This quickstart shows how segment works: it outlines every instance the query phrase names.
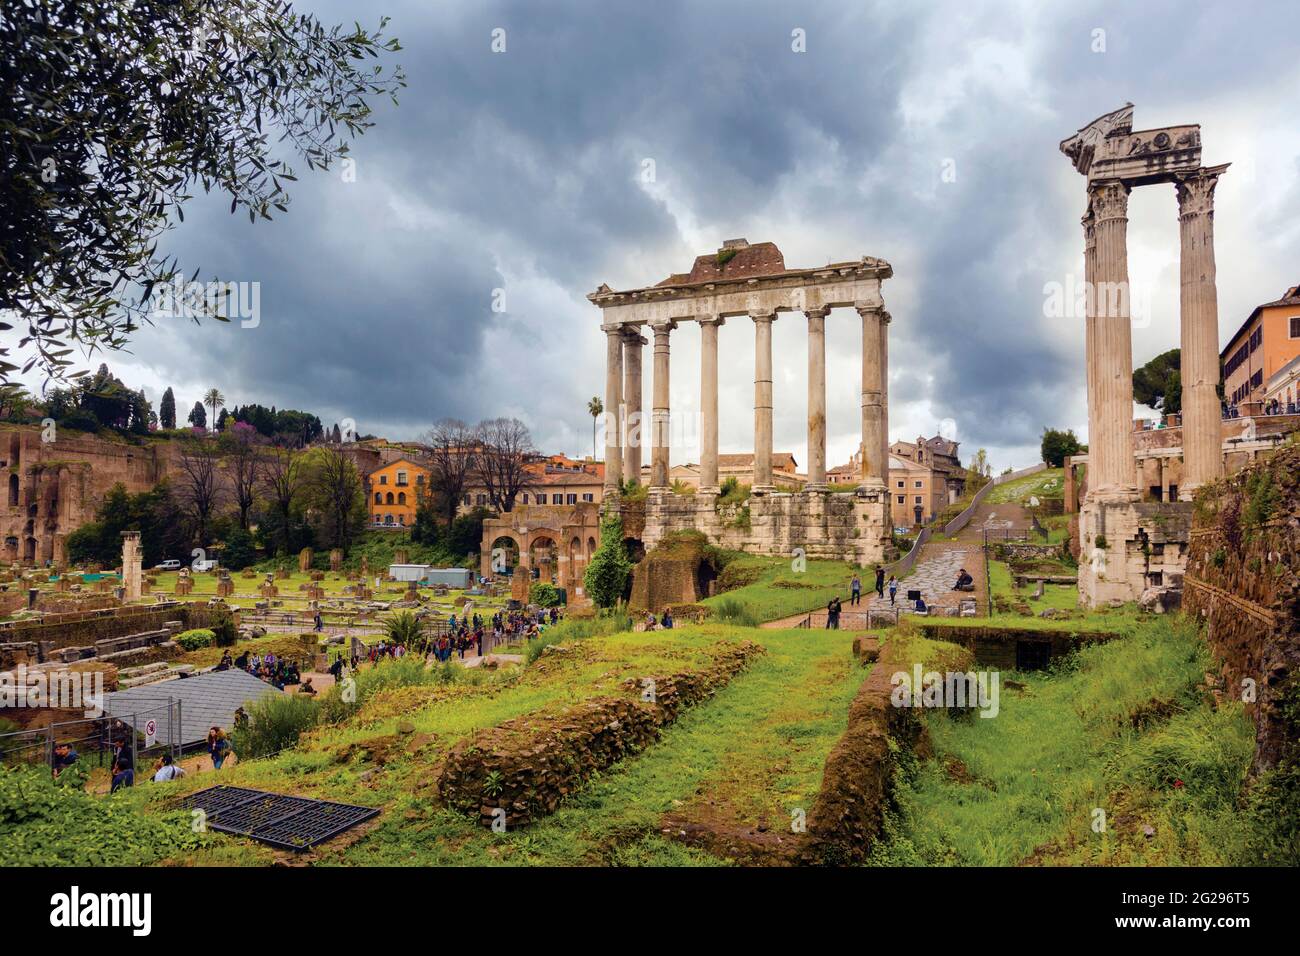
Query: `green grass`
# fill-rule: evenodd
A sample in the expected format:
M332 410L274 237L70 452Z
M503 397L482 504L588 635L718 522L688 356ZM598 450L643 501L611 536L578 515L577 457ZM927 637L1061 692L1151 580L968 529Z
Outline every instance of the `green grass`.
M983 500L988 504L1009 503L1028 504L1030 498L1064 498L1064 469L1049 469L995 486Z
M870 590L874 580L872 569L858 569L851 563L822 560L806 560L802 570L795 570L794 560L787 558L760 557L748 555L731 560L726 572L734 574L738 571L749 576L756 576L752 582L699 602L714 609L715 614L732 610L731 621L748 625L774 620L823 607L835 595L847 599L852 575L857 569L862 579L864 591Z
M1235 805L1253 749L1253 729L1241 706L1230 702L1215 709L1197 687L1210 663L1204 645L1189 624L1164 617L1146 620L1129 639L1083 648L1064 668L1052 672L1012 675L1027 686L1023 691L1003 688L997 718L927 716L936 758L914 766L900 790L900 812L889 821L891 838L876 847L875 862L940 865L1093 864L1120 865L1217 865L1238 863L1248 835ZM1098 809L1105 814L1105 832L1094 832Z
M1022 601L1036 617L1045 608L1052 608L1059 612L1077 613L1081 616L1089 613L1080 610L1078 602L1078 587L1074 584L1063 584L1045 583L1043 598L1033 598L1037 586L1036 582L1024 588L1016 588L1013 574L1006 562L990 560L988 566L989 586L994 605L998 611L1005 613Z

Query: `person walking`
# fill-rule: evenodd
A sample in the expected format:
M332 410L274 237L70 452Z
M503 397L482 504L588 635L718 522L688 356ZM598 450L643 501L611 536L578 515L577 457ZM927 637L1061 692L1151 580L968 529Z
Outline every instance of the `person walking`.
M897 592L899 587L899 583L896 577L891 574L888 585L890 604L894 607Z
M214 770L220 770L231 750L231 746L224 732L216 725L210 727L207 739L207 748L212 761Z
M851 598L850 602L852 606L859 605L861 596L861 582L859 574L855 571L852 578L850 588L851 594Z
M879 597L884 598L885 572L883 566L877 566L876 571L875 588Z

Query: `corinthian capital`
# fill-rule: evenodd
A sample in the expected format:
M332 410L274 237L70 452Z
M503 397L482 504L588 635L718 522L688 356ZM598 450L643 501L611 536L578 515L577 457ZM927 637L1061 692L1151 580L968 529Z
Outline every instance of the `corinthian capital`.
M1127 209L1130 187L1124 182L1117 180L1105 180L1089 184L1090 208L1097 224L1113 220L1127 219Z
M1212 214L1214 194L1218 179L1227 166L1221 167L1203 168L1192 173L1179 177L1175 184L1180 219L1185 217Z

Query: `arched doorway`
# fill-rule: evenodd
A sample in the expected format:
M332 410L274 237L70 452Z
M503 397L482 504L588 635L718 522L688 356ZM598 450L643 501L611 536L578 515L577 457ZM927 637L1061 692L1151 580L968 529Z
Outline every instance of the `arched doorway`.
M487 565L484 575L512 575L519 564L519 543L512 535L500 535L491 541L489 547L483 557Z
M528 556L528 567L536 572L537 580L547 583L554 583L557 569L558 548L554 539L546 535L538 535L532 539L529 545Z

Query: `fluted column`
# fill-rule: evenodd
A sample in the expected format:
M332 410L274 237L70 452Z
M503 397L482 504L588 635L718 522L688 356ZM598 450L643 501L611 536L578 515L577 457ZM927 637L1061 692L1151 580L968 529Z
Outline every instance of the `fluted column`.
M1129 186L1115 179L1090 184L1089 193L1095 221L1094 287L1089 297L1088 320L1091 326L1095 357L1095 400L1089 411L1089 496L1107 500L1138 500L1132 433L1133 411L1130 299L1126 233Z
M1093 295L1096 278L1095 260L1096 250L1096 222L1090 199L1089 207L1081 221L1084 230L1085 246L1084 267L1085 293L1089 301ZM1095 323L1089 317L1086 309L1085 316L1085 357L1086 401L1090 416L1096 404L1096 377L1097 361L1094 328Z
M806 491L826 490L826 379L825 320L830 310L825 308L804 311L808 321L807 347L808 351L808 391L807 424L808 464Z
M861 376L861 403L862 483L864 487L880 489L887 485L887 450L884 426L884 400L882 350L884 312L880 306L857 307L862 323Z
M603 491L606 498L617 495L621 489L622 477L621 420L623 361L623 327L619 325L602 326L607 336L607 372L605 396L605 473Z
M882 311L880 323L880 392L881 396L879 417L880 421L881 462L882 478L885 487L889 488L889 387L888 383L889 365L889 352L888 348L889 328L892 322L892 315L887 311ZM888 495L884 498L888 506L891 499Z
M755 341L754 458L752 491L760 494L769 493L775 490L772 474L772 440L773 436L772 405L772 352L771 348L772 324L776 318L776 313L750 313L755 326Z
M1197 488L1220 477L1223 472L1220 405L1217 393L1219 374L1217 295L1213 223L1213 198L1218 179L1227 166L1203 169L1181 179L1175 184L1179 204L1181 289L1180 294L1181 330L1182 430L1184 468L1178 498L1190 501Z
M724 324L723 316L710 315L697 317L701 330L701 452L700 492L717 493L720 489L718 470L719 436L718 401L718 338L720 326Z
M642 469L642 447L649 432L642 413L643 395L642 351L646 341L637 328L628 328L625 334L623 355L624 359L623 399L625 408L623 473L626 478L640 481Z
M671 441L670 427L669 350L669 332L677 326L673 321L657 321L650 324L654 334L653 424L653 436L650 490L668 491L669 487L669 456Z

